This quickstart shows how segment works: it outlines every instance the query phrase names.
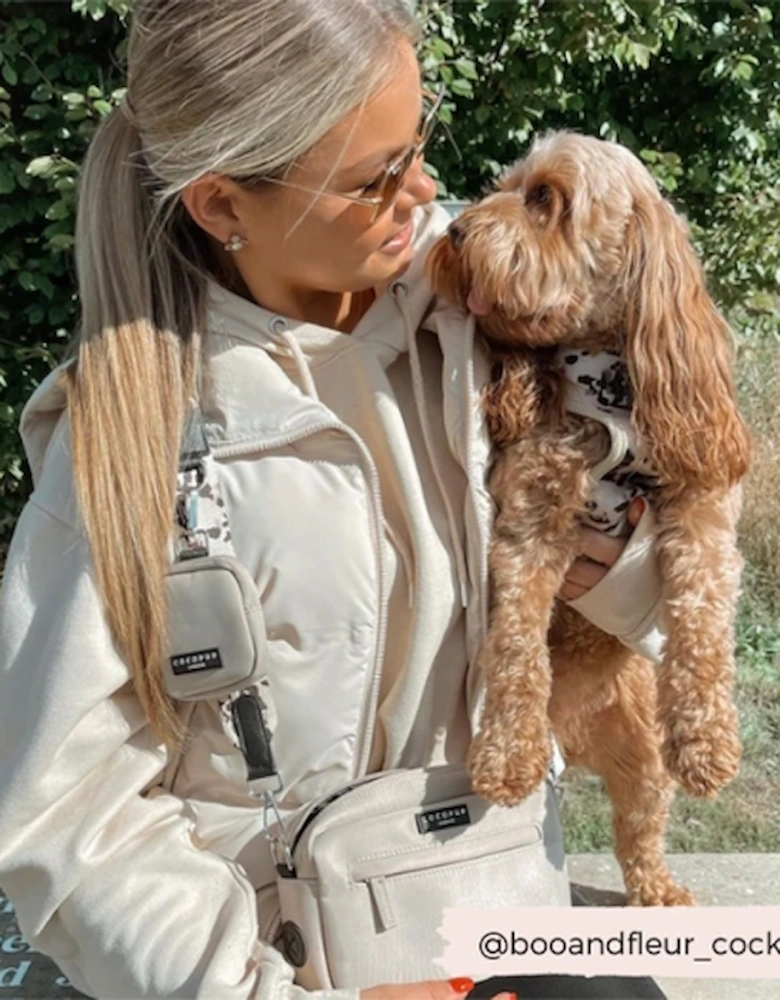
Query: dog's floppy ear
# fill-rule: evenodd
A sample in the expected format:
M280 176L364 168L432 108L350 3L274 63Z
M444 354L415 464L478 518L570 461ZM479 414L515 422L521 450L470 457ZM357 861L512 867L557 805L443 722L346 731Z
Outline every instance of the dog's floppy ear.
M484 393L484 411L491 440L497 445L505 446L525 436L549 411L549 407L560 404L559 380L555 377L544 350L533 351L528 348L518 346L508 350L493 348L492 355L493 367L490 381Z
M690 244L685 223L664 200L644 195L637 198L629 230L629 248L626 329L626 357L635 396L633 420L640 435L649 443L654 467L664 481L710 488L732 486L747 472L751 453L750 436L738 410L731 371L732 351L730 330L707 292L704 274Z

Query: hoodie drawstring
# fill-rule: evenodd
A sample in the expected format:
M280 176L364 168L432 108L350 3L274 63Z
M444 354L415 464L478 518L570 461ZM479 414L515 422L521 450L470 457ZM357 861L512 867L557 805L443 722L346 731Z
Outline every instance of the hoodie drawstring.
M407 343L409 349L414 393L421 424L424 440L433 472L446 512L451 545L455 556L455 561L462 607L468 607L468 576L455 516L446 490L442 481L441 474L433 452L430 429L423 391L421 366L415 331L411 320L405 308L405 299L408 294L408 288L404 282L396 281L390 287L390 292L397 306L403 322Z
M290 330L286 321L283 317L275 316L269 324L269 332L276 340L282 342L288 349L294 361L305 394L316 401L320 401L309 364L303 351Z

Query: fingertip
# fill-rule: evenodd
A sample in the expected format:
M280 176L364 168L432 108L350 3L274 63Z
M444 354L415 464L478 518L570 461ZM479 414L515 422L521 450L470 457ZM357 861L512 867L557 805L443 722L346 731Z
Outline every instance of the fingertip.
M462 997L473 990L475 984L474 980L468 977L457 977L452 979L448 980L448 984L455 993Z
M647 503L645 499L641 497L637 497L630 504L627 514L628 520L632 527L635 527L641 519L645 511Z

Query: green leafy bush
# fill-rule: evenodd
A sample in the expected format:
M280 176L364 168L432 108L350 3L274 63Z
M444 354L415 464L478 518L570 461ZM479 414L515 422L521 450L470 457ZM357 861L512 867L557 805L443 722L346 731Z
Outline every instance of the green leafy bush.
M443 113L452 138L440 132L429 157L444 196L473 197L524 150L534 131L566 127L620 140L642 156L667 192L687 211L722 303L739 311L745 336L772 327L780 278L780 154L779 55L780 12L753 0L565 0L547 4L537 0L420 0L418 8L427 30L421 53L426 79L445 82L450 95ZM71 250L78 165L97 123L121 97L124 24L132 0L83 0L45 4L0 1L0 477L0 540L4 539L29 489L16 430L21 406L37 382L62 354L77 322Z
M425 0L420 4L427 28L422 61L429 76L448 84L452 97L448 110L455 148L440 138L434 157L443 189L453 195L471 197L525 150L534 132L567 127L624 143L643 158L665 191L688 215L720 300L727 308L748 307L742 318L745 333L762 330L774 316L773 297L780 289L780 100L780 10L748 0L567 0L547 4L533 0L457 2Z
M118 97L123 77L120 65L123 28L117 14L126 13L129 3L112 2L114 13L100 21L108 4L91 0L75 0L72 11L68 4L0 3L0 291L0 543L5 542L30 485L23 468L17 427L22 405L35 386L61 356L77 322L72 255L76 181L79 163L98 120ZM99 20L84 20L81 8Z

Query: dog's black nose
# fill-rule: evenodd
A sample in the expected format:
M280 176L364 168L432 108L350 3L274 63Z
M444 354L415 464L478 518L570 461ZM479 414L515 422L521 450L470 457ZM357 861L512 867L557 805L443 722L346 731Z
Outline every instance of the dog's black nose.
M453 223L449 226L448 233L449 239L454 249L459 249L463 242L465 234L464 229L455 223Z

